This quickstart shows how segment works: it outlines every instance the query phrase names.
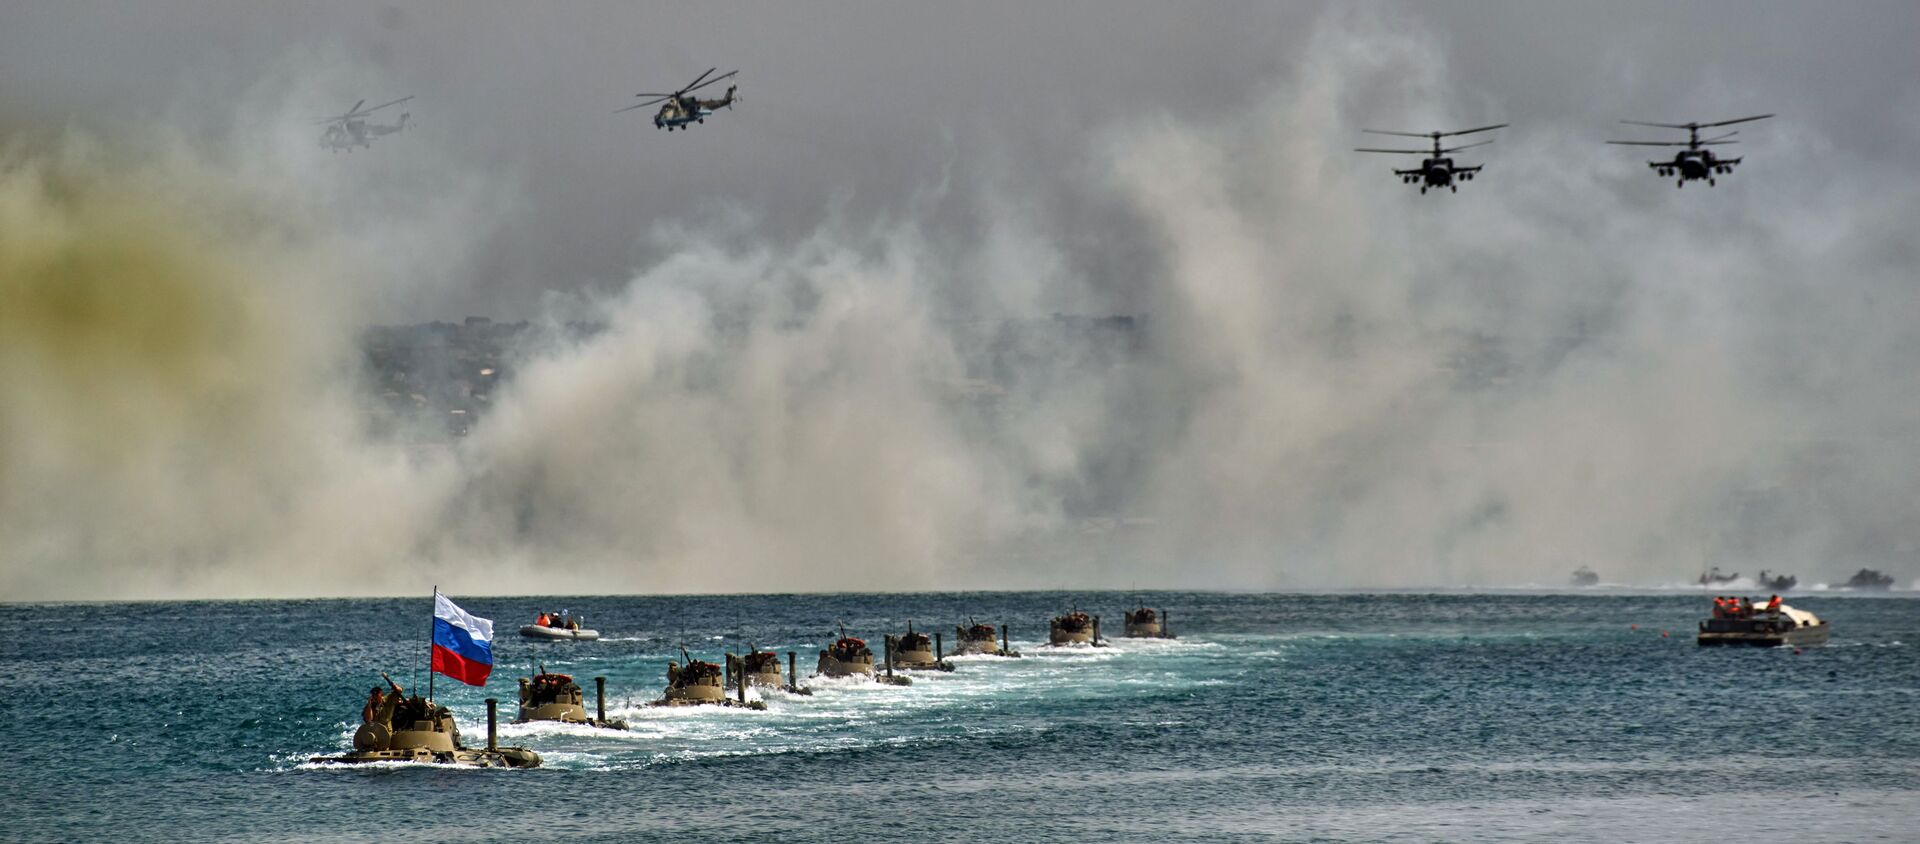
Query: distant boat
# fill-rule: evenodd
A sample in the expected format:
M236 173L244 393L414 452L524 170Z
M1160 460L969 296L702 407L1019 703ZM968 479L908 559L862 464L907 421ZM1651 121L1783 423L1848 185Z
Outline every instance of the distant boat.
M1600 579L1599 575L1586 566L1581 566L1572 573L1571 580L1573 587L1590 587L1598 585Z
M1875 591L1884 591L1890 589L1894 581L1893 577L1872 569L1863 568L1857 572L1844 584L1845 588Z
M1701 574L1697 582L1701 586L1727 583L1738 579L1740 573L1736 572L1728 575L1721 575L1716 565L1708 572Z
M582 618L573 616L569 613L555 614L542 612L535 623L520 627L519 632L523 637L535 639L575 641L593 641L601 637L598 631L586 627Z
M1783 592L1793 589L1797 584L1797 577L1792 575L1784 575L1771 576L1767 570L1762 570L1758 577L1759 585L1764 589L1774 592Z

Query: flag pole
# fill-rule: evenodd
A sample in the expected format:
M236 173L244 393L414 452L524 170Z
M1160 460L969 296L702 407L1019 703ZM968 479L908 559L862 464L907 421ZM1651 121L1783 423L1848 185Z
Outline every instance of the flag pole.
M427 699L430 704L434 698L434 670L431 664L434 631L435 627L434 614L437 610L437 600L438 596L437 585L435 585L433 591L434 597L433 608L430 612L429 641L429 692Z

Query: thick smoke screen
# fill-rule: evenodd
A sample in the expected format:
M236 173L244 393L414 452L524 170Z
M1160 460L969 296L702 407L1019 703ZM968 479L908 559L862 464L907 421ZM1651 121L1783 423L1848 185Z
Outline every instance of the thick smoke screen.
M750 203L713 203L630 226L637 267L623 278L578 278L546 296L494 407L457 446L430 449L366 429L357 338L387 315L454 298L495 239L537 217L515 172L443 150L433 132L387 140L348 167L314 147L306 115L273 104L378 81L328 55L296 56L250 90L247 113L212 144L161 131L158 152L76 130L7 154L0 190L0 591L23 598L464 593L1191 587L1239 589L1554 584L1583 564L1622 584L1683 583L1705 568L1794 571L1816 583L1867 565L1914 578L1920 304L1913 295L1915 179L1820 165L1845 144L1822 127L1781 118L1744 132L1748 162L1718 188L1676 190L1576 119L1523 123L1495 90L1464 83L1445 39L1409 20L1342 11L1320 17L1245 102L1201 114L1148 107L1085 128L1055 168L959 143L881 203L826 195L811 226L774 225ZM1489 168L1455 196L1420 197L1388 173L1401 159L1353 154L1362 126L1415 130L1513 121L1494 144L1462 155ZM1731 116L1770 110L1764 99L1708 79L1679 94ZM725 114L686 140L728 130Z

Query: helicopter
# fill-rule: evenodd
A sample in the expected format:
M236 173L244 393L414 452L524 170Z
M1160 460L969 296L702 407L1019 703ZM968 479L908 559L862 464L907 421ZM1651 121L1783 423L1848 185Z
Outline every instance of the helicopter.
M684 128L691 123L703 123L705 117L711 115L719 108L730 107L739 99L735 96L738 85L729 87L721 99L702 100L689 94L694 91L735 75L737 70L716 77L708 78L718 67L714 67L702 74L687 86L671 94L642 93L635 96L656 98L615 111L617 113L664 103L653 119L657 129L664 128L670 131L676 128Z
M360 100L344 114L319 120L319 124L328 126L321 139L321 146L335 152L343 150L350 152L356 146L370 148L373 138L403 131L407 127L411 112L402 113L396 124L384 125L368 122L365 118L375 111L413 99L412 95L362 110L365 100Z
M1364 129L1368 133L1410 137L1431 138L1432 150L1401 149L1356 148L1357 152L1428 155L1418 168L1393 170L1405 184L1420 184L1420 193L1424 194L1431 188L1447 187L1452 192L1457 192L1457 181L1472 181L1484 165L1465 167L1455 166L1453 159L1442 155L1493 142L1490 140L1442 149L1441 138L1482 132L1505 127L1510 124L1497 124L1489 126L1459 131L1419 133Z
M1736 134L1738 130L1704 140L1699 137L1699 130L1770 118L1773 113L1716 122L1675 124L1622 120L1627 124L1689 130L1689 141L1631 141L1609 140L1608 144L1658 146L1687 146L1668 161L1649 161L1649 166L1662 176L1678 176L1675 187L1683 188L1686 181L1705 179L1711 187L1715 185L1714 174L1729 174L1742 158L1721 159L1705 146L1738 143L1727 139Z

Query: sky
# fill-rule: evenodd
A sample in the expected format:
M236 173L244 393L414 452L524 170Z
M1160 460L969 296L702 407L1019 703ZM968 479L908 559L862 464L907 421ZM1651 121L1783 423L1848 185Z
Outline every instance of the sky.
M25 597L383 594L466 570L474 591L734 591L741 576L772 589L1193 586L1215 588L1557 584L1578 564L1620 583L1677 583L1706 566L1797 571L1822 582L1865 565L1920 576L1914 269L1920 103L1920 10L1906 3L930 4L263 4L164 1L140 4L0 3L0 221L0 464L0 590ZM360 327L466 316L607 323L595 340L528 351L520 382L480 431L449 453L421 456L361 431L350 361ZM1706 121L1772 112L1777 118L1739 127L1746 163L1717 187L1676 190L1611 138L1664 138L1617 120ZM1488 170L1458 194L1422 198L1393 178L1362 127L1420 131L1512 123L1467 156ZM657 132L633 99L716 67L739 70L740 106L684 133ZM1118 358L1092 340L1038 332L989 361L982 340L1057 314L1141 317L1147 341ZM347 156L319 149L317 118L408 94L414 129ZM990 411L965 395L992 381Z

